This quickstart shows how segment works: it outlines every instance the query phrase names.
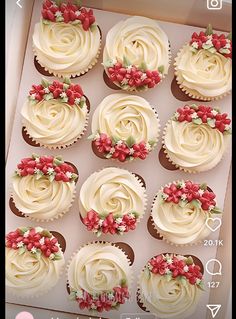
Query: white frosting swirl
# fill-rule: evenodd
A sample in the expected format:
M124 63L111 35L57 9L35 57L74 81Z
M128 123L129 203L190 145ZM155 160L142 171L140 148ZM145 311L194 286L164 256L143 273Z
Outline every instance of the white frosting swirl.
M157 141L159 134L159 126L160 128L159 119L150 105L144 98L134 95L118 93L119 94L112 94L103 99L103 100L95 110L92 121L92 133L95 134L98 132L104 133L111 137L116 137L121 140L125 140L131 136L135 138L136 143L142 142Z
M155 225L159 233L164 236L165 239L172 243L179 245L193 244L198 242L202 240L209 235L211 231L206 225L206 220L212 215L209 211L205 211L201 208L195 207L191 202L186 204L186 206L182 207L172 202L165 202L161 197L161 192L159 192L154 202L152 209L151 215ZM209 225L212 224L210 220Z
M216 97L223 95L231 90L232 86L232 60L223 56L223 55L217 52L216 53L212 53L207 50L202 49L197 51L196 53L193 53L189 44L186 44L181 50L178 54L176 58L176 71L177 81L180 85L186 89L186 92L197 97L204 97L210 100Z
M109 243L92 243L94 244L89 244L80 249L73 257L68 269L68 279L70 288L78 291L82 289L91 294L98 294L112 291L114 287L120 286L122 280L125 280L127 287L129 287L131 274L131 269L128 259L122 250L115 246L113 246Z
M103 63L111 59L116 59L123 60L124 55L134 66L139 67L143 62L147 64L148 70L158 70L158 67L163 66L164 68L164 74L167 74L169 66L169 45L167 36L156 21L142 16L134 16L118 23L107 33L106 42L103 54Z
M33 45L37 59L40 64L55 75L61 77L68 77L78 75L85 72L93 66L96 62L100 47L100 33L98 27L84 31L81 24L74 25L70 23L58 22L51 22L48 24L43 24L42 19L35 26L33 37Z
M35 104L30 101L26 101L23 106L21 113L23 117L23 125L25 126L28 133L36 142L51 148L59 147L71 144L77 140L81 135L86 126L88 110L85 104L82 108L78 106L61 102L57 99L47 100L43 100Z
M55 218L64 213L69 209L73 200L75 189L75 182L68 182L54 181L50 182L47 176L43 176L37 180L34 175L28 175L24 177L13 177L13 200L17 209L28 217L35 219L43 220L49 220Z
M179 167L190 172L200 172L209 170L215 166L220 162L230 138L230 136L222 134L218 129L213 129L207 124L195 124L191 122L180 122L172 120L167 123L166 130L164 137L164 147L170 160Z
M23 254L19 254L19 249L15 250L10 248L6 248L6 286L9 292L16 294L20 297L31 297L43 294L56 285L57 283L65 263L63 254L60 247L59 250L61 254L61 259L57 260L52 260L48 258L41 254L39 258L36 258L32 253L27 250ZM43 229L39 227L36 227L36 231L42 231Z
M113 167L109 167L96 172L89 176L82 186L80 191L79 206L79 210L82 217L86 217L88 211L93 210L101 214L101 213L107 215L111 212L114 214L118 214L121 216L135 211L140 216L144 215L146 203L146 194L145 189L135 175L126 170Z
M189 317L195 311L196 307L201 295L201 290L195 285L193 285L186 281L186 285L182 284L180 281L173 277L169 282L165 276L161 276L160 274L153 274L151 271L149 276L144 270L141 275L139 284L140 288L140 294L141 300L145 307L152 313L156 314L160 318L166 318L181 319Z

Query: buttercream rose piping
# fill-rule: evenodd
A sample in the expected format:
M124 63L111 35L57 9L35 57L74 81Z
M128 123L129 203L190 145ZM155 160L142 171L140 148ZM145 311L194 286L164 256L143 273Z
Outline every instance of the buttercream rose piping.
M71 182L75 181L78 177L73 166L64 162L60 156L40 156L33 153L32 157L27 158L23 158L17 166L15 173L17 176L22 177L29 175L34 175L36 179L40 179L42 176L46 176L52 182L53 180L58 181L67 182Z
M105 311L109 311L115 309L117 309L120 304L124 304L127 298L128 300L129 298L129 293L128 288L126 285L126 281L122 279L121 285L113 288L113 290L109 292L98 294L93 294L95 295L90 294L84 290L83 289L77 290L71 289L70 294L70 299L72 300L76 300L78 303L81 310L87 309L90 310L95 310L99 312Z
M191 49L195 54L198 50L203 49L207 50L212 53L218 52L227 58L232 58L232 45L231 34L229 34L227 38L224 34L217 35L219 34L213 33L213 31L211 25L209 25L206 31L201 31L199 34L195 32L192 35L190 43Z
M199 288L203 289L203 280L202 282L203 275L200 266L194 264L193 260L191 256L187 257L182 256L178 255L167 254L163 254L152 258L146 266L144 271L146 271L149 273L158 274L162 276L166 276L167 280L176 279L180 280L184 284L187 280L191 285L195 285Z
M70 105L74 105L83 108L84 105L86 105L85 101L86 101L82 88L79 84L74 84L67 78L62 82L56 80L51 83L43 78L41 84L37 85L34 84L29 92L29 96L28 97L31 102L37 103L43 100L47 100L56 99L63 103L67 103Z
M124 89L128 87L131 88L136 88L141 90L147 88L152 88L160 82L162 78L163 66L160 66L158 70L147 70L147 66L144 62L138 67L134 65L124 57L123 61L119 61L115 59L109 60L104 63L104 67L106 68L109 79L113 82L116 83Z
M72 3L72 1L68 0L67 3L55 0L56 1L50 0L44 0L43 5L41 12L45 24L49 23L49 21L54 22L60 22L78 24L76 23L81 23L84 30L88 31L91 26L95 23L95 18L93 14L93 10L91 9L87 10L86 8L82 7L76 3Z
M126 140L120 140L115 137L110 137L104 133L97 133L90 136L89 135L89 139L92 139L96 148L98 152L104 155L104 157L109 158L117 159L121 162L128 160L132 160L135 158L139 158L144 160L152 149L156 141L150 141L147 143L143 141L139 143L136 143L134 138L131 136Z
M5 246L10 249L19 250L19 254L22 254L28 251L37 258L42 254L46 257L52 260L58 260L62 258L61 255L57 238L53 237L51 233L47 230L43 230L38 233L35 228L29 227L22 227L15 230L16 231L9 232L6 236L6 241Z
M109 233L113 235L116 234L122 235L124 233L135 229L137 224L138 214L134 212L122 215L123 216L114 216L112 212L110 212L107 216L103 216L99 214L95 211L91 210L87 213L86 217L82 218L82 220L88 231L93 231L98 237L103 233L105 234Z
M229 124L230 126L231 121L228 117L228 113L221 113L217 110L211 107L212 106L198 105L193 104L191 105L186 105L182 107L177 109L177 110L172 118L174 120L181 122L185 121L200 125L201 124L206 124L210 126L210 127L214 129L218 129L221 133L229 133L230 129Z
M178 182L173 182L161 189L161 198L166 202L172 202L181 206L188 204L186 203L191 203L195 206L211 213L223 213L216 205L215 199L216 195L211 191L208 190L206 184L200 184L194 183L190 181L176 181Z

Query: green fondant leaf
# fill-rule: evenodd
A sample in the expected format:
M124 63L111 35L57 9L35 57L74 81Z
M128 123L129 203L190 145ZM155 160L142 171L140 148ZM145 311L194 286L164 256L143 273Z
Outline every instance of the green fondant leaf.
M109 159L113 156L111 155L113 154L109 153L108 154L104 156L108 159Z
M211 48L212 46L213 48L213 44L208 44L204 43L202 46L202 48L207 50Z
M90 140L94 140L95 139L95 135L97 134L92 134L88 136L87 139Z
M38 154L34 153L32 155L33 160L34 159L36 159L40 157Z
M36 176L36 180L39 180L43 175L42 171L41 173L37 173Z
M58 166L62 164L63 162L64 161L58 158L54 158L53 163L55 166Z
M139 67L140 70L144 72L148 69L146 62L142 62Z
M127 281L124 277L121 281L120 285L122 286L120 287L126 287L127 285Z
M230 32L227 37L227 39L231 40L232 42L232 32Z
M90 26L90 29L92 32L97 29L97 25L98 24L94 23Z
M214 53L217 51L215 47L210 47L212 48L208 49L209 52Z
M55 179L55 175L54 174L50 174L52 175L49 175L49 181L51 182Z
M128 67L129 65L133 65L132 64L124 54L123 59L123 63L124 67Z
M190 46L190 51L193 51L191 52L196 53L198 50L192 46Z
M62 259L62 258L61 254L57 253L55 253L54 256L53 260L58 260Z
M52 235L49 231L44 229L41 233L42 236L45 237L51 238L52 236Z
M120 139L120 138L116 136L112 136L112 140L113 144L116 144Z
M170 274L166 275L165 276L165 277L167 281L167 282L171 281L172 277L172 275Z
M150 270L146 267L144 270L144 275L145 275L147 279L149 279L151 275L150 272Z
M54 98L52 93L47 93L49 94L44 94L43 98L47 101Z
M232 133L231 129L227 129L229 130L225 130L223 133L224 135L228 135L232 134Z
M76 25L81 24L81 21L77 19L71 22L72 25Z
M109 59L109 60L106 61L102 63L103 66L109 68L109 67L113 67L113 61Z
M211 213L216 214L222 214L223 213L221 209L219 207L215 206L211 211Z
M74 173L72 173L71 178L72 181L75 181L78 177L78 175Z
M50 20L44 19L42 19L43 24L48 25L50 24Z
M75 291L71 291L69 297L70 300L76 300L76 292Z
M61 5L63 1L61 0L55 0L56 5L59 6Z
M225 54L229 54L230 52L230 50L228 49L221 48L219 51L220 53Z
M132 147L136 142L134 138L135 137L129 136L126 141L126 143L128 147Z
M215 121L217 120L213 119L208 119L207 122L210 127L214 128L215 126Z
M28 227L18 227L18 229L21 233L22 234L23 234L29 230L31 229Z
M207 190L207 184L206 183L202 183L201 185L200 183L200 189L205 190Z
M151 148L154 147L155 143L156 145L156 140L149 140L148 143L150 144Z
M197 287L203 291L205 291L204 286L204 284L202 280L201 281L197 286Z
M195 110L199 109L197 108L199 107L195 104L191 104L190 107Z
M201 118L197 118L192 120L193 123L198 125L202 124L202 119Z
M188 257L187 257L185 261L186 263L186 265L191 265L195 262L193 262L193 258L190 256Z
M101 236L102 232L103 231L99 230L96 232L96 236L99 237Z
M63 89L66 90L69 88L69 84L65 83L63 83Z
M23 255L21 254L25 253L26 250L25 245L24 247L20 247L18 251L19 255Z
M82 107L85 105L85 101L84 100L80 100L79 104L80 108L84 108Z
M162 65L158 67L158 71L161 73L165 72L164 71L164 66Z
M184 285L182 286L186 286L187 285L187 281L185 277L183 276L179 276L178 280L179 278L179 281Z
M63 83L70 85L71 84L71 80L70 79L66 77L65 79L64 77Z
M58 16L60 17L56 17L56 22L63 22L64 20L63 16Z
M82 1L80 0L75 0L75 4L79 7L81 7L81 5Z
M47 80L43 78L41 82L42 86L45 88L47 88L50 84L51 83Z
M180 200L179 202L179 206L183 208L184 207L185 207L188 202L185 200Z
M207 24L209 25L207 26L205 34L208 35L214 34L213 33L212 25L211 24Z
M194 200L191 201L191 203L194 207L199 208L201 207L201 204L199 200L194 199Z

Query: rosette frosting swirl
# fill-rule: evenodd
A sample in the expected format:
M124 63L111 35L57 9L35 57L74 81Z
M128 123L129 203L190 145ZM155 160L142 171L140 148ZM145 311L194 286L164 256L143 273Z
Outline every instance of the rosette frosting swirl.
M103 62L114 59L123 60L124 55L130 63L138 67L144 63L147 65L147 69L152 70L158 70L159 66L163 66L163 74L167 74L169 66L169 45L167 36L155 20L139 16L135 16L119 22L107 33L106 42L103 55Z
M28 133L35 141L43 145L51 147L59 147L72 144L82 133L87 123L87 116L88 112L85 104L82 109L80 106L72 105L62 102L57 99L52 99L47 101L43 99L37 103L32 103L30 100L26 101L22 109L21 113L23 117L23 125L25 126Z
M163 199L161 197L161 192L159 192L156 198L152 208L152 218L156 227L157 227L159 233L164 236L164 238L170 242L180 245L189 244L198 242L202 240L210 234L210 229L206 226L206 222L207 218L211 217L211 213L209 211L205 211L200 207L196 207L192 202L188 203L182 207L172 202L163 202Z
M19 249L6 248L6 285L8 290L19 296L24 297L29 297L42 294L42 293L46 292L54 286L55 286L59 278L65 263L63 253L61 253L61 259L57 260L52 260L42 254L38 257L35 257L31 252L27 250L21 254ZM42 230L40 227L36 227L37 231Z
M92 121L92 133L95 134L98 132L104 133L111 137L116 137L120 140L126 140L131 136L135 138L136 144L143 141L147 143L151 140L156 142L159 135L159 119L150 105L144 98L133 95L119 93L107 96L99 105L95 110Z
M231 90L232 86L232 60L223 56L223 55L217 52L213 53L203 49L199 50L195 53L193 53L189 44L183 47L176 58L176 70L177 82L185 89L187 93L198 97L205 97L209 100L219 96L223 95Z
M175 278L173 278L170 280L165 276L159 274L147 273L143 271L140 278L140 296L142 301L144 305L150 312L155 313L158 317L163 318L167 318L182 319L190 316L194 312L201 295L201 290L195 285L191 285L187 280L184 284L180 281Z
M79 206L80 213L82 217L86 216L88 211L93 210L101 214L107 215L110 213L117 214L121 216L130 213L135 212L140 216L144 215L146 203L146 196L145 189L137 177L128 171L123 169L112 167L108 167L89 176L82 186L80 191Z
M41 65L54 74L61 77L69 77L72 75L79 75L87 71L96 63L100 47L100 33L98 27L84 31L82 25L80 24L73 25L72 23L56 22L51 22L48 24L44 24L42 18L39 24L38 22L35 26L33 37L33 45L37 59Z
M203 123L199 125L189 122L180 122L171 120L167 125L165 134L163 140L165 149L170 160L179 167L191 172L200 172L208 170L212 168L219 163L223 155L229 140L229 135L224 135L217 129L213 129L208 125Z
M15 176L13 179L13 200L17 209L28 217L35 219L44 220L49 220L55 218L64 213L69 209L73 200L75 189L75 182L60 182L54 181L50 182L47 176L43 176L39 179L37 179L32 175L28 175L23 177Z
M130 283L131 269L128 258L121 249L108 243L92 243L94 244L89 244L80 249L73 257L68 269L68 279L70 288L77 291L83 290L92 295L104 293L112 291L114 287L120 286L121 282L125 281L128 288Z

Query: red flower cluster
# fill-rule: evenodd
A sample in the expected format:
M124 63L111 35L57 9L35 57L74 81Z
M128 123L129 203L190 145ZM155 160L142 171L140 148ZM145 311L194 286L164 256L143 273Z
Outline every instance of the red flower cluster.
M109 77L110 78L112 82L117 82L122 85L123 83L127 83L130 87L139 87L147 85L149 87L147 88L152 88L162 80L158 71L152 71L148 70L144 72L143 72L137 68L138 67L133 66L129 69L124 67L121 62L117 62L113 67L109 67L108 69Z
M123 141L122 143L118 144L113 143L111 138L106 135L105 133L101 133L99 137L93 142L97 149L99 153L103 153L107 154L111 152L111 148L114 148L114 152L113 152L111 157L115 159L117 159L122 162L124 162L128 156L132 156L135 158L145 159L149 152L146 147L146 143L145 142L141 142L132 146L133 152L134 153L130 153L130 149L132 149Z
M230 49L229 47L230 53L228 54L222 54L226 57L228 57L232 58L232 41L226 38L226 37L224 34L218 35L214 33L212 35L212 43L215 48L219 53L219 51L222 47L223 49L227 43L230 43ZM209 39L206 34L205 32L201 31L198 35L195 31L192 35L190 43L191 45L194 41L195 42L198 44L198 49L201 49L203 44L206 43Z
M124 232L128 232L130 230L134 230L136 227L136 218L132 218L127 214L123 215L121 223L117 223L114 218L113 213L109 213L103 221L102 224L98 223L102 220L97 212L93 210L90 210L87 214L82 220L85 226L86 225L87 226L87 230L92 231L100 230L105 234L109 233L113 235L117 233L119 233L118 227L121 226L125 226L125 228Z
M52 254L59 252L59 248L56 244L58 243L58 241L55 237L53 238L46 237L41 234L42 233L36 232L35 228L31 228L30 230L29 228L29 234L25 237L21 230L18 229L7 234L6 239L6 247L14 249L19 249L18 245L21 241L22 242L24 247L29 251L33 248L39 249L46 257L48 257ZM40 239L41 239L44 238L44 243L42 244L40 243Z
M52 156L40 156L37 161L35 158L31 157L27 158L23 158L19 164L18 163L17 167L20 171L20 176L24 177L22 176L32 175L36 173L36 170L41 170L42 174L47 175L48 173L48 169L52 168L55 172L55 180L58 181L69 182L70 178L66 175L67 172L74 173L76 173L75 172L74 168L70 165L64 162L59 165L54 165L54 157Z
M115 303L116 305L120 304L124 304L126 299L130 298L129 297L128 287L114 287L113 289L114 293L113 294L113 298L108 298L107 294L105 293L100 294L96 299L92 295L85 291L83 291L83 297L79 298L75 298L79 304L80 309L83 310L85 309L92 310L95 308L98 312L106 311L110 311Z
M203 123L207 123L208 118L209 119L215 119L215 127L212 128L216 128L222 132L222 133L226 130L226 125L230 125L231 121L228 117L228 113L222 113L224 114L217 113L216 116L213 112L213 108L211 106L207 106L201 105L192 107L188 105L184 105L186 106L177 109L178 116L177 119L180 122L186 121L191 122L196 118L200 118L201 119ZM196 112L197 116L198 117L194 118L193 119L192 114Z
M201 280L203 276L201 272L201 268L193 263L189 265L186 264L186 260L177 258L177 256L173 256L172 261L172 263L167 263L167 262L163 256L164 255L158 255L150 260L148 264L149 264L150 271L155 274L165 275L166 274L166 270L170 270L171 272L172 277L175 278L179 276L184 276L189 280L190 284L195 284L198 278ZM189 266L188 267L186 272L185 266Z
M204 190L203 193L200 193L200 185L196 183L194 183L190 181L186 181L184 184L186 185L182 188L178 187L175 183L173 183L169 186L165 186L163 189L163 193L169 196L165 198L165 201L170 202L174 202L172 203L178 204L181 199L182 196L186 196L185 197L188 202L190 202L193 200L197 200L200 202L202 210L209 210L210 205L211 206L215 206L217 202L213 201L216 196L212 191Z
M53 94L53 98L58 99L62 93L65 93L68 98L68 102L70 105L74 105L75 101L76 98L80 99L83 95L84 94L79 84L75 84L71 83L68 89L64 90L63 86L63 82L60 82L56 80L53 83L48 86L48 90ZM32 89L28 92L31 97L34 93L35 95L35 99L39 101L40 101L45 98L44 97L45 93L44 88L42 85L32 85Z
M68 1L68 3L63 3L59 6L56 5L55 2L49 0L45 0L43 4L43 7L41 12L44 19L49 20L53 22L55 22L57 16L59 12L63 18L63 22L68 23L76 20L80 20L82 24L84 30L87 31L91 25L95 22L95 18L93 15L93 10L87 10L76 5L71 3L71 1Z

